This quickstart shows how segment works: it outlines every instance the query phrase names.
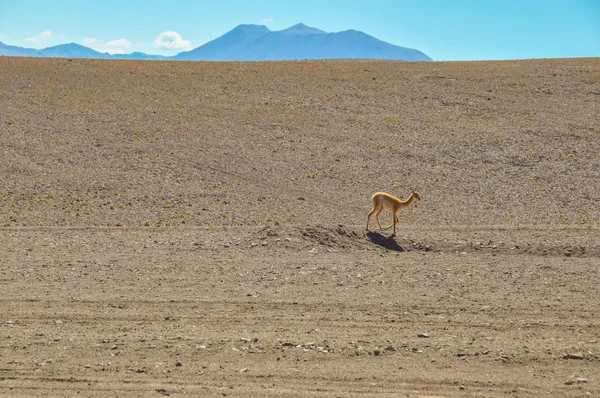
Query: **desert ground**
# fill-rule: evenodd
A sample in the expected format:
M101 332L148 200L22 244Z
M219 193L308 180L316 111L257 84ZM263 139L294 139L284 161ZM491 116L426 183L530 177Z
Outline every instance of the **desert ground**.
M600 58L483 62L421 63L350 61L228 63L0 58L0 396L113 397L205 396L209 397L600 396ZM406 200L416 186L422 199L401 212L396 235L380 230L374 218L365 230L371 194L383 190ZM382 213L381 225L391 224L391 213Z

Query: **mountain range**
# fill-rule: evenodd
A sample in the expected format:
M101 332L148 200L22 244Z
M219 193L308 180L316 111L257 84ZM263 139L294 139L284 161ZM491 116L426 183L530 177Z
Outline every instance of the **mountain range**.
M112 59L147 60L223 61L261 61L323 59L374 59L416 61L428 61L432 59L418 50L397 46L380 40L363 32L352 30L330 33L300 23L284 30L272 31L262 25L240 25L223 35L192 50L179 53L170 57L136 52L128 54L116 54L102 53L81 45L73 43L59 45L38 50L8 45L0 42L0 55L11 56Z

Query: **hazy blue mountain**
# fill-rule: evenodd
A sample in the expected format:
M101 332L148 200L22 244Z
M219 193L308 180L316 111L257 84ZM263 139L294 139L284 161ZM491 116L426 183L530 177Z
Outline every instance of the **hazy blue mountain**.
M270 31L267 27L260 25L240 25L224 35L189 52L177 54L173 59L182 60L243 61L285 60L320 59L345 59L349 58L418 61L431 61L429 57L420 51L389 44L359 31L351 30L335 33L329 33L302 24L298 24L284 30L278 31Z
M46 48L39 50L40 56L46 57L61 58L111 58L111 55L107 53L101 53L90 48L77 44L73 43L69 43Z
M33 57L38 56L38 50L8 45L0 42L0 55L11 56L26 56Z
M172 58L178 60L206 60L211 61L232 60L236 59L236 54L243 50L248 45L271 31L266 26L260 25L240 25L232 30L216 39L209 42L197 48L187 52L179 53Z
M376 59L418 61L431 61L429 57L420 51L387 43L360 31L352 30L330 33L300 23L283 30L273 31L262 25L240 25L219 37L190 51L183 52L171 57L138 53L112 55L98 52L90 48L73 43L60 45L37 50L7 45L0 42L0 55L14 56L86 58L143 60L230 61L300 60L307 59Z

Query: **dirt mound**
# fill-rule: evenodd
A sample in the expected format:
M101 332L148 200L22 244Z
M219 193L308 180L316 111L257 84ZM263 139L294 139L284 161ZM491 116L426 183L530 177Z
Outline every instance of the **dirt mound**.
M321 225L303 226L270 226L264 227L250 233L242 239L250 248L262 248L271 250L280 248L298 250L312 250L325 249L329 251L334 251L343 250L347 251L368 249L371 246L362 231L358 231L354 228L340 224L336 227L329 227Z
M319 225L303 228L297 228L301 235L306 241L323 246L334 248L365 247L365 240L362 234L358 234L355 230L340 224L336 227L330 227Z

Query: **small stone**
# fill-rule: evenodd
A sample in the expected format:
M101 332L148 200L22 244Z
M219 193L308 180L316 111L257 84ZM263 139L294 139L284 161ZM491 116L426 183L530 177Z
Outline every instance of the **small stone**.
M243 373L248 372L248 368L244 368L240 370L240 373Z
M567 353L565 356L566 359L582 360L586 357L581 353Z
M417 336L420 338L428 338L431 336L428 333L424 332L420 333Z
M176 361L175 366L177 367L181 367L183 365L181 361L177 360L179 361Z
M373 353L375 356L379 356L381 353L381 351L377 349L373 351Z
M459 388L459 390L465 390L465 386L464 385L460 385Z

